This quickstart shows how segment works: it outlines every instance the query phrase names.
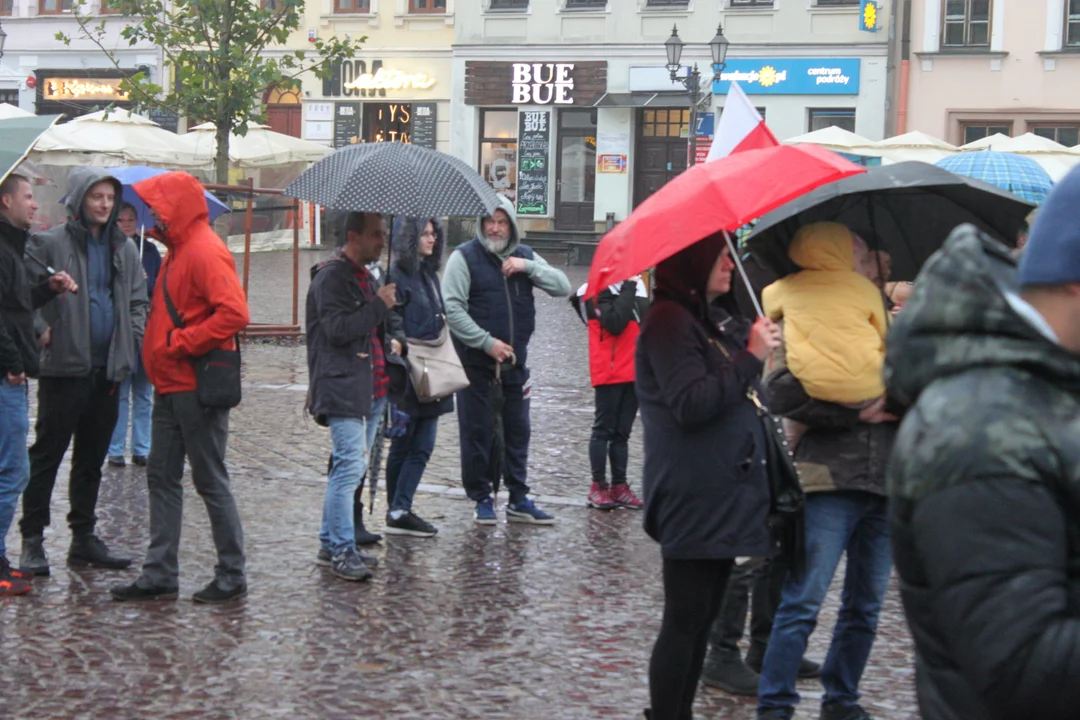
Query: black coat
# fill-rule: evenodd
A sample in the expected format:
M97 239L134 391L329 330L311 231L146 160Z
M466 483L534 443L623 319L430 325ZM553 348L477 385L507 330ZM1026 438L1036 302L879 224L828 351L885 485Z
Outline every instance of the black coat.
M773 547L767 525L770 497L765 465L763 426L745 392L756 384L764 365L745 349L750 322L730 313L734 306L730 293L707 307L703 299L708 275L723 246L723 240L706 239L661 264L657 269L656 301L644 320L636 357L636 389L641 408L645 442L643 490L645 506L644 521L647 533L660 543L665 559L725 559L740 556L769 556Z
M47 279L34 285L30 285L23 258L27 241L27 232L13 226L0 217L0 377L5 376L9 373L17 375L23 373L30 377L37 377L40 370L39 352L34 321L34 310L44 306L56 296L49 288Z
M372 410L373 380L371 357L372 333L381 333L383 324L390 312L385 303L376 297L365 298L355 274L355 265L339 254L335 254L330 259L314 268L306 303L307 350L309 372L309 411L318 419L333 417L369 418Z

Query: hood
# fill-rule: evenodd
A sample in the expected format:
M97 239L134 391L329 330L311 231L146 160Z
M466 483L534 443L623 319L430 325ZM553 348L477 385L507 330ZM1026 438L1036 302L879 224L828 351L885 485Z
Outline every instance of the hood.
M803 226L797 233L788 250L789 259L804 270L832 271L852 271L855 266L855 259L852 232L843 224L831 222L820 222Z
M399 218L394 222L392 246L394 253L394 265L409 275L415 275L421 266L434 274L440 269L445 245L445 234L437 219ZM419 253L420 236L429 221L433 224L436 236L433 254L421 260Z
M887 339L885 377L890 397L905 408L914 404L923 390L936 380L980 367L1009 366L1020 368L1074 392L1080 392L1080 357L1069 352L1045 336L1013 308L1005 294L1018 292L1016 265L1009 249L968 224L956 229L943 248L929 260L917 280L915 290L894 323Z
M171 248L183 243L190 235L191 229L200 224L209 228L209 215L207 203L201 183L190 174L181 172L169 172L138 182L132 186L137 195L158 214L165 229L155 228L154 234Z
M80 166L72 169L67 178L67 193L65 201L65 207L69 218L76 220L85 227L85 223L82 216L82 207L86 194L92 186L102 181L111 181L115 187L116 199L108 224L113 227L118 216L122 202L123 185L107 169L98 167Z
M659 263L655 272L655 294L658 299L663 298L673 300L687 307L700 319L708 320L709 309L706 297L706 291L710 272L727 243L720 232L701 240ZM739 314L734 292L729 292L712 303L734 317ZM733 274L733 288L736 280Z
M511 235L506 250L499 255L504 259L510 256L520 242L520 231L518 226L516 209L514 203L504 196L499 195L500 206L496 209L504 210L509 216L511 223ZM483 234L483 227L482 223L485 218L491 216L480 216L477 221L477 226L476 237L486 246L486 239Z

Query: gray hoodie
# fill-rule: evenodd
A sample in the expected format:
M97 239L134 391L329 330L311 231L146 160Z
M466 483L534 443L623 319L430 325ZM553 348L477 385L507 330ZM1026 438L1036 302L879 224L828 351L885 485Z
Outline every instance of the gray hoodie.
M104 169L91 167L77 167L69 174L66 207L69 221L31 238L27 251L58 271L67 271L79 286L78 294L65 293L44 306L40 311L37 326L40 334L47 326L51 331L51 342L42 351L41 377L82 377L91 373L93 365L91 355L91 299L87 244L91 234L81 218L84 198L91 187L104 180L112 181L116 188L116 203L106 230L111 260L111 284L114 328L109 346L106 368L109 380L121 382L134 369L137 350L142 341L148 308L145 274L137 246L116 227L115 222L120 206L122 185ZM34 261L27 266L42 278L46 272Z

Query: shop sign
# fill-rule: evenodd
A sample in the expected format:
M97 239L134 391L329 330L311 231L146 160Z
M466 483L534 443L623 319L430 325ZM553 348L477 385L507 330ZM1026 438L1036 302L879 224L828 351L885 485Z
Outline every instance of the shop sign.
M630 149L630 133L616 133L602 132L598 134L596 150L597 154L597 173L604 174L626 174L628 167L628 157Z
M339 97L387 97L387 91L394 92L428 90L436 85L436 79L425 72L408 72L384 65L383 61L378 59L369 61L358 59L341 62L335 65L330 77L323 80L323 96L328 98Z
M859 29L862 31L872 32L876 32L880 29L881 9L881 3L877 0L861 0L860 7Z
M798 95L855 95L859 94L861 60L857 58L768 58L764 59L741 59L729 60L721 78L713 83L713 94L728 94L731 82L736 81L747 94Z
M549 111L523 111L519 113L517 193L517 212L521 215L548 215L549 177L548 165L550 150L550 115Z
M560 106L589 105L607 90L607 61L559 62L527 62L467 61L465 75L465 101L467 105L556 105Z
M574 63L514 63L512 67L513 77L512 94L512 103L539 105L558 104L569 105L574 103L571 93L574 87L573 75Z
M120 90L123 78L61 78L46 78L43 82L43 99L51 101L129 101L129 94Z
M344 83L343 88L350 90L365 90L369 91L382 90L404 90L411 89L428 90L436 84L436 80L425 73L408 73L392 68L381 67L373 73L362 73L350 82Z

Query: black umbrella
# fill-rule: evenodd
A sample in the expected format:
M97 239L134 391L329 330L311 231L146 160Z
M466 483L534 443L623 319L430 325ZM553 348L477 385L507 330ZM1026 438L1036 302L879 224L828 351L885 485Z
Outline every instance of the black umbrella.
M825 185L784 205L761 218L747 241L747 247L781 275L798 270L788 257L787 250L797 231L806 224L821 221L841 222L864 238L871 248L887 250L893 259L893 280L913 280L925 261L942 246L953 229L962 223L971 223L1009 245L1015 245L1017 234L1034 206L1019 197L980 180L962 176L922 162L905 162L871 168L868 172Z

